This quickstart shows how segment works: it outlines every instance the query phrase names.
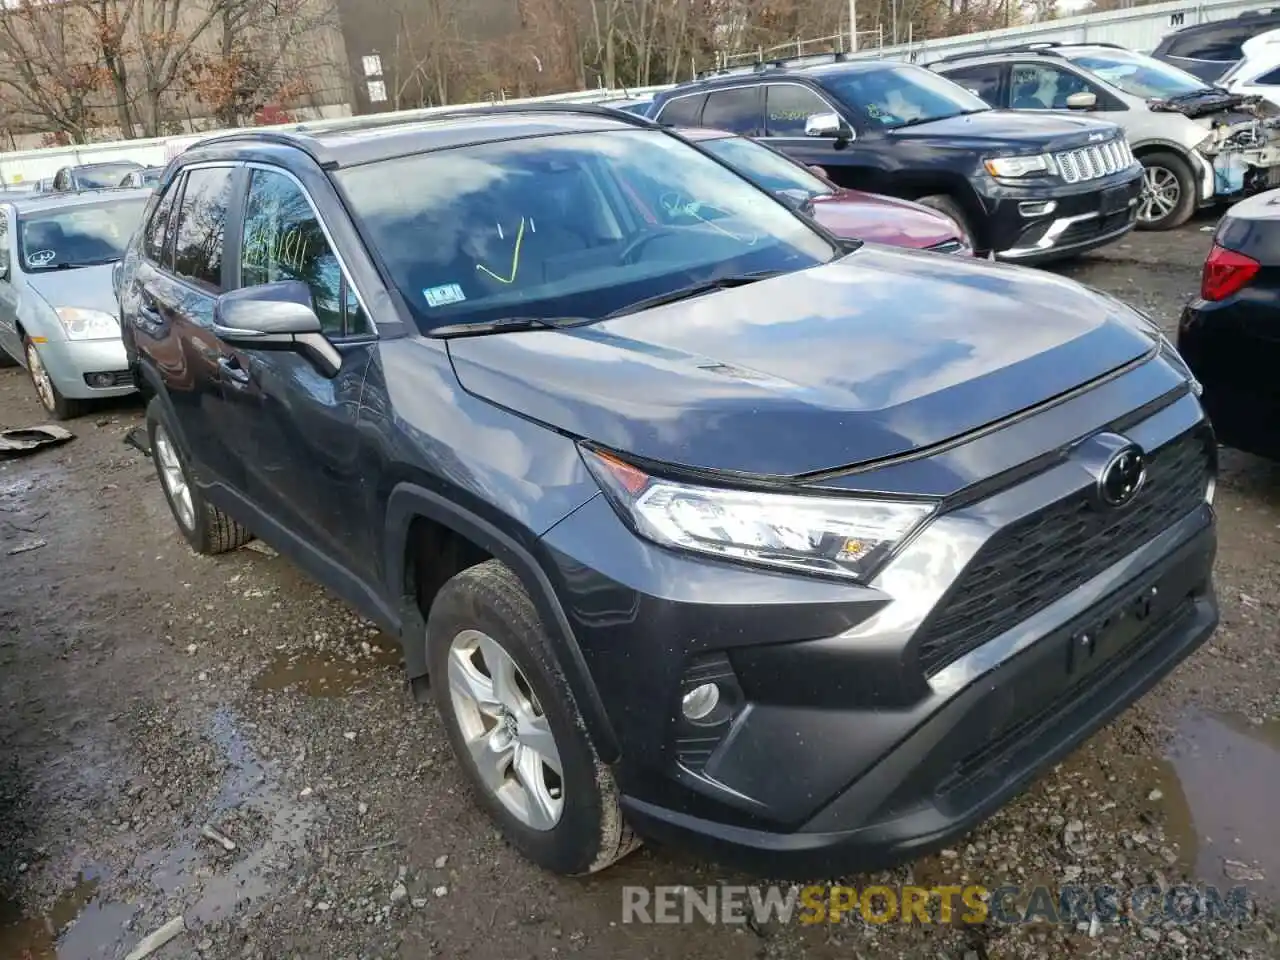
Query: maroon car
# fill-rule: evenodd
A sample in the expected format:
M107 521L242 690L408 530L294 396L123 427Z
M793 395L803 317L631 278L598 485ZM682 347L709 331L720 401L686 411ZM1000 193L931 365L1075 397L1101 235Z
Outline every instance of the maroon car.
M799 206L837 237L972 256L972 245L962 228L944 214L910 201L840 188L820 174L816 168L807 167L761 143L719 130L683 128L679 132L759 186Z

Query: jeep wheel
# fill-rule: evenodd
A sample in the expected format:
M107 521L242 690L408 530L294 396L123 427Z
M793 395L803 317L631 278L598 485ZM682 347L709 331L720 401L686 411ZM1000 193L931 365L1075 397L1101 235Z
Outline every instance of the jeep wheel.
M951 196L943 194L935 194L918 198L915 202L921 205L940 212L954 221L961 231L961 239L977 254L977 243L962 207Z
M1145 155L1140 159L1144 168L1142 190L1139 200L1136 225L1138 229L1157 231L1169 230L1182 225L1191 217L1196 205L1196 182L1190 167L1183 159L1170 152L1158 152Z
M252 534L243 526L207 501L192 481L185 454L176 440L159 397L154 397L147 407L147 427L152 455L163 491L172 513L185 539L196 552L205 555L215 555L239 548L252 539Z
M427 621L427 649L433 694L454 752L477 797L511 844L536 864L560 874L577 875L599 871L640 845L622 820L618 793L611 771L599 759L583 727L574 699L559 671L545 631L531 599L512 569L493 559L459 573L443 586L433 603Z

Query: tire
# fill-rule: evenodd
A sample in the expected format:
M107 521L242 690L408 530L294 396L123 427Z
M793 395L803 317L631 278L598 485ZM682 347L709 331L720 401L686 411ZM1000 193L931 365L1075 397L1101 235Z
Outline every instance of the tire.
M44 409L55 419L61 421L72 419L81 415L87 410L87 402L66 398L60 393L45 369L35 345L28 336L23 341L28 376Z
M1197 187L1195 177L1188 163L1175 153L1161 151L1145 154L1139 158L1144 168L1143 190L1139 200L1136 228L1141 230L1162 231L1177 228L1190 219L1197 206ZM1167 199L1171 190L1177 191L1168 204L1154 199L1152 193L1157 177L1165 186L1163 194Z
M432 691L454 752L475 795L509 842L535 864L561 875L584 875L603 869L640 846L638 840L622 820L617 787L610 769L601 762L587 735L578 708L559 669L544 628L529 595L512 569L493 559L465 570L448 581L436 596L427 619L427 649ZM506 675L507 696L499 697L490 678ZM560 775L543 758L549 755L559 761ZM476 709L486 695L487 710ZM535 794L543 798L542 804L530 801ZM482 745L474 754L469 744ZM528 744L541 743L542 752Z
M158 397L154 397L147 406L146 420L149 445L161 487L178 527L193 550L202 555L216 555L239 548L252 539L252 534L243 526L207 501L192 481L187 456L177 441L166 411Z
M916 203L933 209L951 218L959 227L962 233L962 238L976 254L978 250L977 242L966 215L963 209L957 201L949 195L941 194L936 194L917 198Z

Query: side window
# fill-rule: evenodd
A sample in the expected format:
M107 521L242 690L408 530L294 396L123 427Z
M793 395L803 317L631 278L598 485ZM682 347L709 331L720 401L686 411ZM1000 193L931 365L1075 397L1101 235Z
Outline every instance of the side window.
M315 310L326 335L339 336L369 333L370 325L346 279L316 215L302 189L289 176L256 168L252 173L246 207L242 248L241 281L245 287L284 280L299 280L310 286Z
M174 273L215 294L222 290L222 269L225 222L230 201L233 170L229 167L192 169L188 173L180 207L177 212L173 262Z
M1046 64L1015 64L1012 69L1010 106L1014 109L1031 110L1049 109L1054 110L1068 110L1066 101L1070 95L1080 92L1092 92L1088 82L1073 72Z
M1231 25L1224 25L1219 28L1201 32L1173 45L1169 55L1193 59L1230 62L1242 58L1242 44L1254 34L1250 28Z
M167 256L166 241L170 221L176 197L179 195L182 177L177 177L156 206L144 237L144 254L147 259L166 268L171 268L172 264Z
M808 117L815 114L831 112L831 108L816 92L797 84L774 84L766 86L766 136L777 137L805 137L805 123Z
M698 126L706 95L690 95L671 99L664 104L656 119L662 124L670 126Z
M999 63L990 63L946 71L943 75L957 84L973 92L991 106L997 108L1001 107L1001 83L1005 65Z
M1280 85L1280 69L1275 69L1264 74L1258 77L1253 83L1259 85Z
M708 128L720 129L748 136L759 136L761 116L759 99L760 87L754 86L713 92L709 94L702 115L701 125Z

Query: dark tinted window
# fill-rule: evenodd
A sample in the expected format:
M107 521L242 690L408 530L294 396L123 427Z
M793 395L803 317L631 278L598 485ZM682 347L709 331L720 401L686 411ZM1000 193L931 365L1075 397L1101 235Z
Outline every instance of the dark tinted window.
M78 184L81 189L94 189L115 187L119 185L122 179L131 172L140 169L136 163L121 163L119 164L105 164L85 166L77 169L76 174Z
M979 96L986 102L994 107L1000 107L1000 85L1004 69L1003 64L993 63L972 66L943 72L945 76Z
M692 95L675 98L664 104L657 119L663 124L671 126L698 126L701 112L706 99L706 95Z
M1269 72L1258 77L1254 82L1259 85L1280 85L1280 68Z
M170 265L170 259L165 255L167 231L175 199L179 192L181 177L175 179L157 205L148 225L144 241L144 253L147 258L166 267Z
M340 265L304 192L293 180L284 175L256 169L252 174L246 209L242 250L241 281L245 287L284 280L301 280L311 288L314 308L325 333L332 336L366 333L370 329L367 319L345 281Z
M703 111L701 125L705 127L725 130L745 135L759 135L760 122L759 87L750 87L713 92L708 95L706 106Z
M230 198L233 172L231 168L206 168L190 170L177 217L173 267L175 273L212 292L220 292L225 222Z
M831 112L831 107L814 91L796 84L773 84L765 87L766 105L766 135L777 137L795 137L804 136L806 119L811 115Z
M1166 52L1170 56L1215 61L1233 61L1241 58L1243 42L1273 25L1254 24L1243 26L1236 22L1201 31L1196 31L1174 39Z

